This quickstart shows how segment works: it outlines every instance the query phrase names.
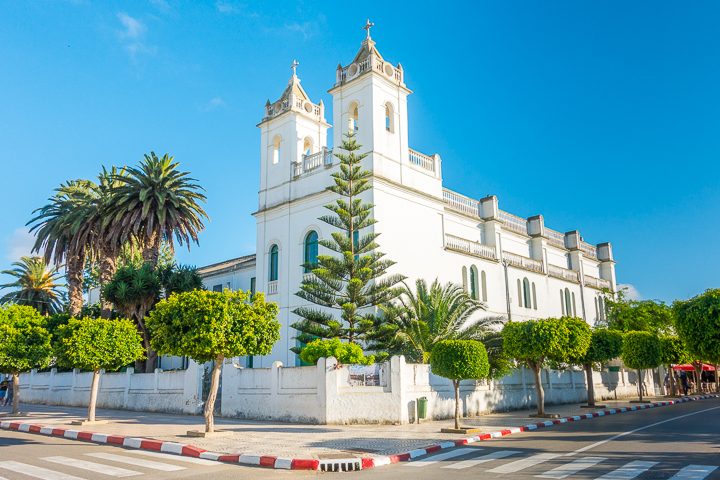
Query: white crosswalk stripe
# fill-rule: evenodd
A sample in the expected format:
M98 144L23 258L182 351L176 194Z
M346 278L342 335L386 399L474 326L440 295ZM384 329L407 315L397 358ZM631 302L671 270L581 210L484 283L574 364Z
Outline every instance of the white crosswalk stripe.
M410 462L405 464L405 466L410 467L422 467L436 463L440 461L449 459L464 455L480 450L482 450L478 448L459 448L447 452L429 456L421 459Z
M536 476L541 478L558 479L564 479L580 471L591 467L607 459L604 457L585 457L557 467L542 474Z
M670 480L701 480L707 477L711 473L718 468L718 466L706 465L698 465L692 464L685 467L677 473L677 474L670 478Z
M220 462L214 461L193 457L183 456L163 453L143 450L131 450L127 452L166 460L182 462L208 466L219 466L223 464Z
M80 469L94 472L114 477L128 477L142 475L142 472L135 471L108 465L62 456L43 457L42 459L49 462Z
M24 475L44 480L85 480L80 477L75 476L23 463L14 461L2 461L0 464L0 469L4 469Z
M621 467L598 478L597 480L627 480L632 479L640 475L658 463L659 462L637 461L633 461Z
M442 468L457 469L464 469L476 466L480 464L508 457L522 452L518 451L506 450L502 450L487 454L475 459L470 459L457 462L442 467Z
M109 453L98 452L96 453L86 453L85 455L112 461L114 462L123 463L155 470L164 471L175 471L184 470L185 467L137 458Z
M515 461L508 464L502 465L487 471L491 473L513 473L539 464L558 457L562 454L548 453L540 453L527 458Z

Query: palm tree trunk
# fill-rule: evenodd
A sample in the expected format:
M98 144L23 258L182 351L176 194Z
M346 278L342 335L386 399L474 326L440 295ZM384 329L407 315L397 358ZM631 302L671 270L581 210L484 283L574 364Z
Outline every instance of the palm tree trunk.
M532 362L530 365L533 371L534 375L537 398L537 416L545 416L544 399L545 399L543 385L542 387L541 372L541 368L542 362Z
M142 254L144 262L149 263L156 267L159 259L160 245L161 244L159 235L154 231L146 241L143 246Z
M596 405L595 401L594 384L593 377L592 364L588 363L584 365L586 375L587 387L587 402L588 406L593 407Z
M96 408L97 398L99 386L99 381L100 373L99 369L95 369L93 373L90 396L88 407L88 418L87 418L89 422L94 422L96 418Z
M15 415L19 413L19 398L20 394L19 379L19 373L12 373L12 388L13 392L12 407L12 414Z
M99 280L102 287L112 280L117 268L117 264L115 256L103 251L99 267L100 271ZM111 302L107 301L101 296L101 318L110 318L111 316L113 306Z
M218 355L215 360L212 373L210 391L204 407L205 428L205 432L214 432L214 411L217 395L222 366L225 358L221 355Z
M455 414L454 418L455 422L455 430L459 429L460 405L460 401L459 390L460 380L453 380L454 391L455 395Z
M68 284L69 314L73 317L79 317L81 313L83 304L83 293L82 289L83 283L83 272L85 264L85 255L83 251L69 257L66 266L66 272Z

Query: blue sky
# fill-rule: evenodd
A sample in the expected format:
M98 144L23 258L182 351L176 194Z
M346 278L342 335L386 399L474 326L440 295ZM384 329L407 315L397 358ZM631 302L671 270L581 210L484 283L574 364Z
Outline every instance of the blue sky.
M404 64L407 85L414 91L409 100L410 142L414 149L442 155L445 186L471 196L498 195L501 207L523 217L543 213L547 226L562 231L578 229L589 243L613 242L619 282L633 284L642 297L671 301L719 286L720 250L720 5L716 2L612 2L568 1L414 2L411 9L399 2L266 2L142 0L126 1L0 0L0 243L0 267L5 268L29 246L22 226L62 180L95 176L101 165L134 164L148 151L173 154L207 189L210 221L199 246L178 254L180 261L201 265L253 252L255 229L251 213L257 205L259 136L257 127L266 99L276 99L286 84L292 59L300 60L299 75L310 96L329 105L336 64L350 62L364 35L361 27L368 16L377 24L372 33L386 59Z

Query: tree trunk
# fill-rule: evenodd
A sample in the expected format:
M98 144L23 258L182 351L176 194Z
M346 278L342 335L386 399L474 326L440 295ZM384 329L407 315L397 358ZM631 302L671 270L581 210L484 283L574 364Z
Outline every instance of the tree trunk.
M714 364L715 370L714 374L715 380L715 389L716 393L720 393L720 379L718 375L719 371L718 370L718 364Z
M205 432L214 432L214 416L213 416L215 404L224 357L222 355L218 355L213 366L210 389L204 408L205 428Z
M12 406L12 414L15 415L19 413L20 388L19 385L19 373L12 373L12 389L13 393Z
M593 407L596 405L595 401L595 397L593 376L592 365L591 363L586 363L584 367L586 375L587 389L587 402L588 406Z
M155 267L157 266L159 258L160 244L160 238L156 232L153 232L143 245L142 248L142 255L144 262L150 263Z
M537 412L538 416L545 416L544 399L544 390L542 385L541 374L541 368L542 362L538 362L530 364L534 374L535 383L537 398Z
M99 369L95 369L93 372L91 387L90 396L88 407L88 413L87 418L89 422L94 422L96 418L96 407L99 384L100 373Z
M695 382L694 391L691 393L696 393L700 391L701 383L701 379L702 365L704 365L700 362L693 362L694 370L694 384Z
M670 368L668 370L670 390L670 395L674 397L675 395L676 397L677 390L675 382L674 373L674 371L671 364L667 366Z
M638 383L639 401L643 403L643 387L642 370L638 368L637 372L638 376Z
M116 271L117 267L116 257L104 251L103 250L99 268L100 269L99 280L101 288L111 281ZM105 300L101 293L101 318L105 318L109 319L111 316L113 306L111 302Z
M455 430L459 429L460 407L460 397L459 392L460 380L453 380L454 391L455 395L455 414L454 418L455 422Z
M155 370L157 362L157 352L152 349L152 348L148 346L146 352L147 357L145 361L145 373L153 373Z
M83 253L68 258L66 265L66 270L69 306L69 314L73 317L79 317L83 306L83 274L85 259L84 251Z

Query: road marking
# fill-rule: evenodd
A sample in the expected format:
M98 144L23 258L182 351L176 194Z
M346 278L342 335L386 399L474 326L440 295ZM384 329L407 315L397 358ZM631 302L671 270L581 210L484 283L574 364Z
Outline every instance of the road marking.
M177 471L185 469L185 467L151 461L137 458L127 457L110 453L98 452L100 453L86 453L85 455L91 456L96 458L100 458L121 463L126 463L132 465L163 471Z
M111 466L103 464L62 456L43 457L42 460L67 466L90 471L116 477L126 477L142 475L143 473L118 467Z
M635 461L627 464L620 468L606 474L598 478L597 480L630 480L640 475L658 463L658 462Z
M720 409L720 407L714 407L710 408L675 417L638 428L633 430L621 433L604 440L592 444L566 454L566 456L572 456L581 453L617 439L655 426L674 421L691 416L713 410Z
M536 476L542 478L559 479L563 479L580 471L591 467L608 459L605 457L584 457L567 464L558 467Z
M472 459L456 462L452 464L444 466L441 468L459 469L463 469L473 467L477 465L495 460L504 458L516 454L521 453L520 451L504 450L496 451L478 458Z
M426 457L422 459L413 461L405 464L405 466L410 467L422 467L436 463L440 461L464 455L480 450L479 448L458 448L460 449L450 451L436 455Z
M128 453L138 454L161 459L190 463L208 466L218 466L222 465L220 462L208 460L200 458L183 456L142 450L129 450Z
M696 465L692 464L684 468L674 475L670 480L701 480L707 477L711 473L718 468L718 466L706 465Z
M513 473L533 466L547 461L560 456L562 454L548 453L540 453L527 458L515 461L508 464L502 465L487 471L491 473Z
M0 464L0 468L6 469L15 472L28 476L45 480L83 480L82 478L67 474L50 470L44 468L13 461L2 461Z

